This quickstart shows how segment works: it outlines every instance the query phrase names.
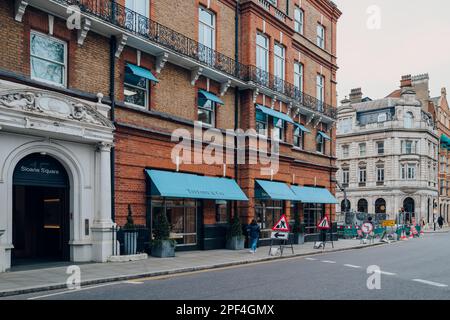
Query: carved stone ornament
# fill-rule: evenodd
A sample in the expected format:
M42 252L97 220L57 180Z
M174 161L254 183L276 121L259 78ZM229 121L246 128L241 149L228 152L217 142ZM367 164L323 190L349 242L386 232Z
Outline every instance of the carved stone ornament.
M46 91L29 89L14 90L0 91L0 108L5 107L10 109L19 110L61 119L75 120L84 123L104 126L112 128L113 126L110 120L103 116L94 108L75 99L61 94Z

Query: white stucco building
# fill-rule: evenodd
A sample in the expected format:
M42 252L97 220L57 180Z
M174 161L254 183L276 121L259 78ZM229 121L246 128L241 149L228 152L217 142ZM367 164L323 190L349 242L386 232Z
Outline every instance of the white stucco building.
M109 106L102 104L100 93L98 103L87 102L58 93L33 88L6 81L0 79L0 273L11 268L11 260L56 258L73 262L94 261L104 262L111 254L111 190L110 152L113 141L113 125L108 119Z
M361 89L353 89L350 98L343 101L338 113L337 152L339 170L337 177L340 184L346 189L349 211L371 213L386 213L389 219L395 219L402 207L406 213L406 219L414 217L418 220L432 221L433 217L433 206L438 197L438 165L439 137L431 114L427 112L427 108L417 97L412 85L410 75L402 78L401 90L398 97L390 97L376 100L362 99ZM344 192L340 191L336 194L339 201L337 212L345 212Z

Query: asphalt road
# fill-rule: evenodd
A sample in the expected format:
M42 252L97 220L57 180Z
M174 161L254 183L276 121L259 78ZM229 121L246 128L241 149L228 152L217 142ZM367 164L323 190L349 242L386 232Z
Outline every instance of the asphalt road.
M113 299L154 300L162 299L181 300L255 300L342 299L373 300L390 299L425 300L450 299L450 233L427 234L425 238L371 248L304 257L186 274L137 280L129 282L119 282L84 288L78 291L63 290L10 297L6 299L65 300L77 300L94 299L109 300ZM380 289L369 290L367 285L368 277L379 276ZM366 269L370 266L378 266L380 271L368 274Z

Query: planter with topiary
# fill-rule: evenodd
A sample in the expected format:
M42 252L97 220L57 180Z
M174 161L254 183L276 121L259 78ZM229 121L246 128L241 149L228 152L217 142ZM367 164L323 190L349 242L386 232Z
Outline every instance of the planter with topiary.
M294 244L304 244L305 242L305 228L304 224L301 223L299 214L297 211L294 215L294 226L293 224L292 232L294 236Z
M240 222L238 215L234 215L230 228L227 235L227 241L226 245L227 249L232 250L243 250L245 247L245 237L243 234L242 228L242 224Z
M129 209L129 213L127 218L127 222L124 226L123 228L124 240L124 255L135 255L137 252L137 243L138 233L132 217L131 210L130 206Z
M151 249L151 255L155 257L165 258L170 257L174 257L175 253L176 241L170 238L170 225L167 218L165 212L160 212L155 216L155 220L153 224L153 239Z

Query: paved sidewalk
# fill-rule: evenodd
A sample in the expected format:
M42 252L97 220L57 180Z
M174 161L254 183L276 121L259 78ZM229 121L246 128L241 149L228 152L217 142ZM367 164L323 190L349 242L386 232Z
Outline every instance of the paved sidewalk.
M269 247L261 247L256 254L251 254L248 250L238 251L223 250L182 252L177 252L176 257L163 259L150 257L145 260L120 263L106 263L102 264L96 263L80 264L81 274L81 281L83 286L116 281L121 281L147 277L203 270L272 260L277 259L340 251L363 248L382 244L378 242L371 245L362 245L359 240L341 240L334 243L334 249L330 247L332 243L327 243L327 249L313 249L313 242L294 246L295 254L291 252L290 248L286 248L283 257L268 256ZM0 275L0 297L56 289L66 288L66 281L69 275L65 273L70 263L66 265L40 266L31 270L23 270L23 267Z
M443 233L450 232L450 227L443 227L441 230L438 225L437 227L436 225L436 230L435 232L433 226L431 226L431 228L424 229L424 233Z

